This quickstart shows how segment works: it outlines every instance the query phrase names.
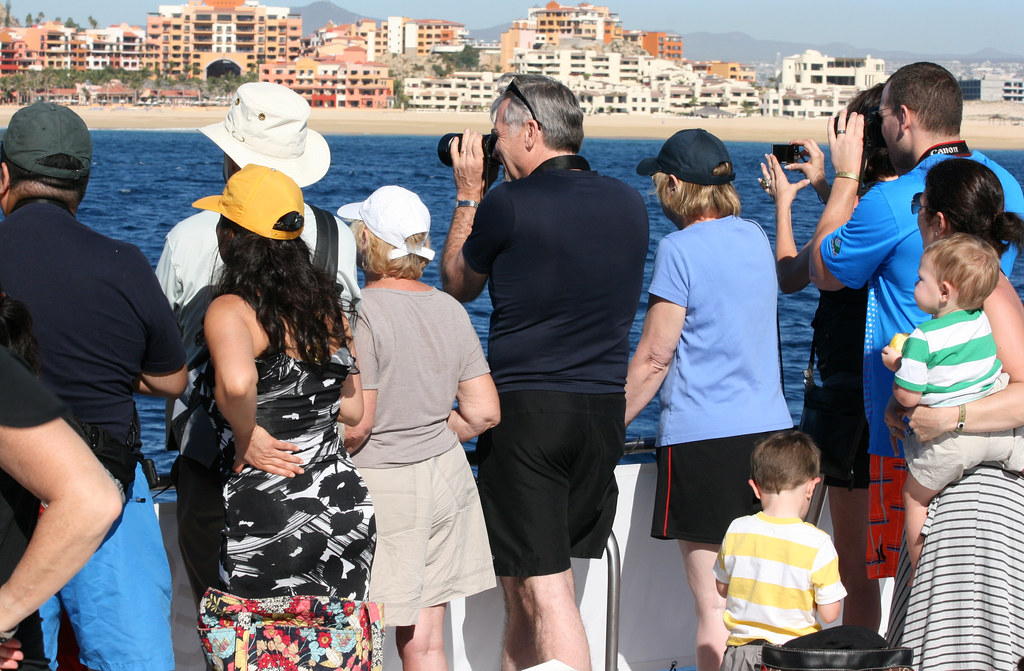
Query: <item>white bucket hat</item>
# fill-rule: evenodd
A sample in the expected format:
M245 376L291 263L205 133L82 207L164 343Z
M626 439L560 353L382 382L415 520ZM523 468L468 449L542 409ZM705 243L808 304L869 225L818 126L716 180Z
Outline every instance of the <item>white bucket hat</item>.
M389 255L389 259L397 259L412 253L429 261L434 258L435 251L422 246L412 248L407 245L406 238L421 233L429 233L430 223L429 211L416 194L399 186L390 185L379 188L364 201L345 205L339 208L337 212L338 216L348 221L361 220L372 233L395 248Z
M330 168L330 150L323 136L307 127L310 105L298 94L284 86L268 82L252 82L241 85L224 121L197 129L216 143L240 168L250 164L258 164L278 170L291 178L302 188L318 182Z

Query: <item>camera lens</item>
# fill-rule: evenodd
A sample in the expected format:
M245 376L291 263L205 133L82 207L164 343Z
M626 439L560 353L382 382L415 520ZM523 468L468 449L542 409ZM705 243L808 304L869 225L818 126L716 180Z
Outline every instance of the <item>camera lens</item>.
M453 144L453 140L457 140L454 145L456 151L461 151L461 133L447 133L439 141L437 149L438 159L446 166L452 167L451 151Z
M452 151L461 151L462 133L448 133L440 138L437 149L438 157L442 164L452 167ZM488 134L481 137L484 161L490 164L493 151L497 140L497 136L492 134Z

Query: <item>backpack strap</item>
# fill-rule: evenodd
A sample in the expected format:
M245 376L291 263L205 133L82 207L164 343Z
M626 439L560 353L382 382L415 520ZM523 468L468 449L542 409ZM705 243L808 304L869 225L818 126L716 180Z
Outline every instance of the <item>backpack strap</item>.
M333 215L323 209L310 205L315 217L317 230L316 244L313 257L313 264L326 271L332 279L336 281L338 262L338 254L339 234L337 222Z

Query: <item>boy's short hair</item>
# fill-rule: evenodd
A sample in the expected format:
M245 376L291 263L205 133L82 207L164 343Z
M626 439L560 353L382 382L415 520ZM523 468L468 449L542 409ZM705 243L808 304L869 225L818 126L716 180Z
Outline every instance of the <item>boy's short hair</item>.
M751 478L763 492L776 493L797 487L818 476L820 472L820 452L810 436L798 430L788 430L774 433L757 444L751 456Z
M948 282L957 290L960 308L972 310L981 308L984 301L996 288L1001 273L998 254L990 245L977 236L964 233L955 233L934 242L927 247L922 257L930 259L938 283Z

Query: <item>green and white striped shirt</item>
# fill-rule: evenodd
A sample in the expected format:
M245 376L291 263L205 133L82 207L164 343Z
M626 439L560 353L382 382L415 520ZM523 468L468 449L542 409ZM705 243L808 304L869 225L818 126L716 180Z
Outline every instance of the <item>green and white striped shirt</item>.
M932 407L955 406L985 396L1001 372L1001 363L996 355L996 348L988 320L982 309L972 310L958 310L923 323L910 335L903 348L901 366L895 377L896 384L908 390L923 393L919 404Z

